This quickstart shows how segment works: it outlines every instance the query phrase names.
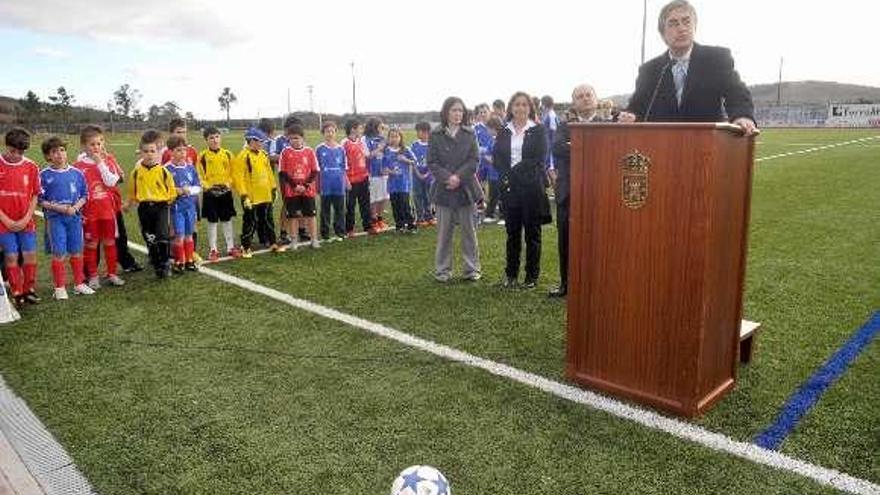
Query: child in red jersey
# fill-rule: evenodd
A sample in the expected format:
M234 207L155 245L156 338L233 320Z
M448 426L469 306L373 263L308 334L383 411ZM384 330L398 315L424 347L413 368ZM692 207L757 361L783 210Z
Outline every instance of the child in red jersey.
M90 275L88 286L95 290L100 289L100 281L98 275L98 254L99 245L103 247L108 283L115 286L121 286L125 283L118 275L116 240L117 234L116 214L121 207L121 196L116 187L123 173L112 154L108 153L104 146L103 128L95 125L87 125L81 130L80 141L84 151L73 166L85 174L89 195L88 200L83 210L83 227L85 244L84 253L85 271Z
M280 153L279 164L279 183L281 187L285 213L288 224L288 232L297 232L299 227L307 227L311 242L311 248L319 248L320 244L317 237L316 210L316 184L319 172L316 155L312 149L305 144L303 127L295 124L284 130L291 144Z
M21 307L25 302L35 304L40 300L35 291L36 271L36 232L33 217L40 191L39 168L34 162L24 157L24 152L30 147L30 134L22 128L13 128L5 134L6 152L0 156L0 244L3 248L6 271L15 305ZM19 266L19 255L23 258L23 266Z
M364 126L358 119L351 119L346 122L345 127L346 137L341 144L346 152L347 172L349 187L347 194L346 213L346 232L348 237L354 237L355 214L356 205L360 210L363 231L368 232L371 227L370 192L369 171L366 160L368 153L365 143L362 137Z

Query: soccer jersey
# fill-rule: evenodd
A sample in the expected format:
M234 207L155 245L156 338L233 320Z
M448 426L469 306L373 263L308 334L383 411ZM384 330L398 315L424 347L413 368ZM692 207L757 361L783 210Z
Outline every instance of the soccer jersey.
M232 168L233 156L231 152L223 148L214 151L209 149L204 150L199 154L196 166L200 181L204 188L221 187L232 188Z
M197 202L197 194L200 192L201 186L198 175L195 169L191 164L187 163L180 165L172 163L165 164L165 168L172 174L175 186L179 190L183 188L190 188L190 193L181 195L177 194L176 199L173 204L172 211L173 213L176 209L187 208L195 209Z
M417 163L416 163L415 168L422 174L427 174L426 179L417 179L426 182L431 182L433 178L427 165L427 155L429 146L428 142L417 140L410 145L410 150Z
M56 169L48 167L40 172L40 178L41 192L39 198L41 202L49 202L69 206L73 205L82 199L87 199L88 191L84 175L77 169L67 165L64 169ZM44 209L44 215L49 219L68 215L49 209Z
M253 204L271 203L273 199L272 194L277 186L275 175L268 156L264 150L253 151L247 148L239 153L233 162L233 182L234 188L240 196L247 196Z
M386 144L385 139L381 136L365 136L364 139L368 153L367 160L369 171L371 177L379 177L383 176L383 158L380 156L368 156L381 148Z
M546 146L547 152L545 156L545 167L550 169L555 168L555 165L552 150L552 145L554 141L556 132L559 124L559 120L554 110L552 108L542 113L542 123L546 130L547 148Z
M305 197L314 198L316 194L315 182L319 172L316 154L311 148L306 146L300 149L295 149L288 146L281 153L279 160L279 173L285 173L289 181L282 182L282 193L285 198L296 197L300 196ZM296 193L291 182L296 185L303 185L307 187L303 193Z
M156 164L148 167L139 163L131 173L128 185L128 197L138 202L171 202L176 198L175 184L172 174L163 166Z
M191 145L187 145L186 150L186 162L190 164L195 165L197 162L199 155L198 151ZM172 150L167 147L163 149L161 162L166 164L172 161Z
M412 165L409 163L400 159L402 156L411 160L415 160L411 152L406 148L402 148L394 149L389 147L385 149L383 160L383 167L390 170L388 177L388 193L410 193L412 185Z
M83 211L86 221L99 220L115 220L117 211L121 208L121 198L115 186L124 173L111 155L107 155L103 163L104 167L97 163L87 156L81 154L79 159L72 165L83 173L88 187L88 199Z
M347 138L341 142L346 154L347 170L348 179L351 184L357 184L367 180L370 174L367 166L366 159L367 153L366 146L363 140L359 140L353 141Z
M478 176L481 179L488 180L494 182L499 180L499 175L490 160L494 149L494 140L487 126L483 123L479 123L474 126L474 130L477 142L479 155Z
M346 154L345 150L342 146L336 145L332 147L324 143L320 143L315 149L319 170L320 168L320 192L322 196L341 196L345 195L346 160Z
M26 215L34 198L38 196L41 190L38 165L26 157L15 163L10 163L0 155L0 209L12 220L19 220ZM33 217L23 231L29 232L36 231ZM0 221L0 234L10 232Z

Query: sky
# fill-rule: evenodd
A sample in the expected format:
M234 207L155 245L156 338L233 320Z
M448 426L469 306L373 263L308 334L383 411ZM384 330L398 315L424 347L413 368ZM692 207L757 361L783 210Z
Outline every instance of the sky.
M220 0L153 0L149 2L34 0L0 0L0 46L6 46L0 96L22 97L31 89L44 100L61 85L76 97L75 104L106 108L114 90L126 82L143 94L138 106L143 112L151 105L172 101L201 119L225 118L216 98L228 86L239 99L231 108L232 118L275 117L298 109L341 114L352 109L352 62L357 86L358 112L438 110L445 96L458 95L470 106L524 90L538 96L548 94L558 101L570 101L571 88L583 82L592 83L601 97L631 92L640 60L643 0L543 0L539 2L452 0L431 2L379 0L352 2L347 0L302 2L264 1L257 4ZM782 57L784 80L820 80L880 86L876 31L880 2L865 0L819 2L691 0L698 13L697 42L731 47L740 74L747 84L776 82ZM654 57L665 49L656 27L659 10L666 1L648 0L646 59Z

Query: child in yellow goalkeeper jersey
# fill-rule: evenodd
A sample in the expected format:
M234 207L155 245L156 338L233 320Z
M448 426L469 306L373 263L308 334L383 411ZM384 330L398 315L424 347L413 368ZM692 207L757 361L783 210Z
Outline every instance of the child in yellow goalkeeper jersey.
M142 234L148 248L150 261L158 278L166 278L170 273L170 259L169 207L176 197L175 183L171 173L159 163L160 153L153 136L148 130L142 137L139 145L140 153L140 160L132 172L128 185L128 200L126 209L136 205Z
M232 166L234 158L231 152L221 146L221 136L219 130L214 127L209 127L204 130L203 135L208 147L199 154L195 165L203 188L202 207L202 215L208 222L209 261L217 261L220 256L218 248L218 224L222 226L225 243L228 255L236 258L240 257L240 251L235 247L232 219L236 214L232 194Z
M248 129L245 135L246 147L236 157L233 163L234 188L239 195L244 209L241 242L243 259L252 257L252 238L255 231L261 244L268 246L274 251L284 250L276 243L272 208L277 192L277 182L268 155L263 148L263 143L269 138L264 132L253 127Z

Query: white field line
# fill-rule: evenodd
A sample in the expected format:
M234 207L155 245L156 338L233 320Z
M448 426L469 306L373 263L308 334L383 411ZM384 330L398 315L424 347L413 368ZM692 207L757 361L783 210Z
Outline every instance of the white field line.
M849 145L865 143L874 140L880 139L880 136L871 136L863 138L841 142L794 151L780 154L772 155L755 159L755 163L773 160L788 157L802 155Z
M750 443L738 441L719 433L713 432L692 424L674 419L585 390L548 379L544 377L421 338L287 294L242 278L203 266L200 273L251 292L259 294L301 310L326 318L340 322L454 362L473 367L545 392L560 398L583 405L702 446L756 463L798 475L849 493L860 495L880 495L880 485L828 468L809 463ZM129 248L143 253L147 252L146 247L130 241Z

